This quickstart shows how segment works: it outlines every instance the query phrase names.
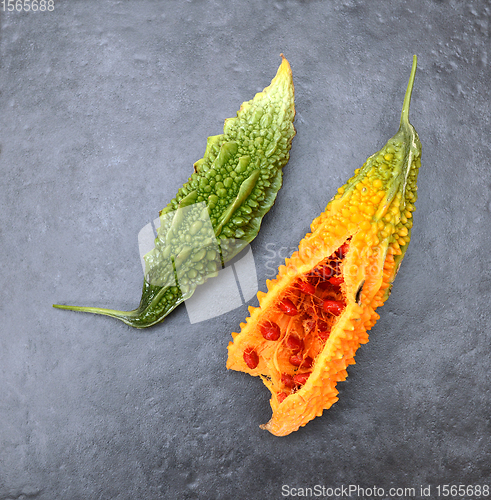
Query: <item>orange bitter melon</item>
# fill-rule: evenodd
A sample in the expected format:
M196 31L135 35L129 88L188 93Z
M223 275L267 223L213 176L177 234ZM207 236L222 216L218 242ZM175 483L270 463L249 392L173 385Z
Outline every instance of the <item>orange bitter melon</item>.
M232 334L234 341L229 343L227 368L259 376L271 392L272 419L263 428L278 436L284 436L303 426L337 401L336 383L347 378L347 366L354 363L354 357L359 345L368 342L368 331L379 317L375 310L385 302L409 242L417 188L416 184L421 155L421 145L416 131L409 122L408 115L417 61L415 55L403 106L399 130L380 151L369 157L327 205L325 212L313 221L310 233L300 242L298 250L280 267L276 279L267 281L268 293L258 292L259 308L249 307L250 316L241 326L241 332Z

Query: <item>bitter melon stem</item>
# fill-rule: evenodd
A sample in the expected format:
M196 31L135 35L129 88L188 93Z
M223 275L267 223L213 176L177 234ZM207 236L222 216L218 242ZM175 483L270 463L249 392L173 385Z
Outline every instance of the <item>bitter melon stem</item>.
M415 54L413 57L413 62L409 80L402 108L400 124L402 128L403 123L408 126L409 123L409 110L411 98L415 77L416 70L417 66L417 57Z

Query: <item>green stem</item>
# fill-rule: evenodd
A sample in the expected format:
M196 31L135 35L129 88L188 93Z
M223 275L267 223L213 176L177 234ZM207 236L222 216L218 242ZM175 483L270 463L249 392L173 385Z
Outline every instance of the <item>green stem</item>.
M52 307L60 309L99 314L105 315L117 318L126 317L136 316L138 314L136 310L134 311L122 311L102 308L96 307L89 307L75 306L55 304Z
M401 121L400 123L402 128L403 123L405 124L409 124L409 110L412 92L414 83L417 64L417 57L415 54L413 57L413 62L409 80L404 100L401 115Z

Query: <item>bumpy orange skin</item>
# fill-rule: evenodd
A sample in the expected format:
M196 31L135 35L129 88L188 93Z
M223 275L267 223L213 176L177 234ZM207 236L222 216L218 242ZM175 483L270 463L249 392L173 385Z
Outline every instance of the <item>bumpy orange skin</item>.
M250 317L241 325L241 332L232 334L234 341L229 344L227 368L259 376L272 393L270 402L273 412L271 420L261 427L278 436L284 436L303 426L337 401L336 383L346 379L348 365L355 363L354 356L359 346L368 342L368 332L379 317L375 310L388 298L391 286L409 242L417 188L416 184L421 155L421 145L416 132L408 120L409 104L416 66L414 61L398 133L377 153L371 156L347 183L340 188L323 213L312 222L311 231L299 244L299 249L280 268L276 279L267 282L268 293L258 292L259 308L249 307ZM298 370L284 361L288 331L292 324L278 309L279 301L292 296L301 304L304 300L298 290L298 283L310 276L317 266L348 241L349 249L340 264L340 276L344 279L338 291L346 305L339 316L332 318L329 335L316 353L310 375L304 384L291 389L282 382L282 371L292 375ZM271 320L279 324L282 330L281 338L274 342L266 340L261 333L260 325ZM243 351L253 348L258 355L260 361L253 370L244 363ZM319 331L303 332L307 343L317 342ZM297 321L296 332L302 336L301 323Z

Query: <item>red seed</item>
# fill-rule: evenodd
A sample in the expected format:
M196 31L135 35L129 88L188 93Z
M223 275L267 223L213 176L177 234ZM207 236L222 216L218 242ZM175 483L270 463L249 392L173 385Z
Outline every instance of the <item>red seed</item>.
M305 282L302 281L297 284L297 287L304 293L311 295L315 295L315 288L311 283Z
M260 326L260 329L263 336L266 340L275 341L279 339L281 335L281 331L279 326L276 323L269 321Z
M289 374L283 373L281 376L281 382L285 387L292 388L296 385L295 384L293 376Z
M306 373L296 374L293 378L294 382L299 385L304 385L309 377L311 373L312 372L308 372Z
M329 281L332 285L337 286L341 285L344 281L344 278L341 276L334 276L329 279Z
M316 312L313 306L309 306L305 309L305 313L309 316L312 317L314 316Z
M325 265L318 268L317 273L321 281L328 281L328 280L334 273L333 269L329 263Z
M290 299L286 298L279 302L279 307L282 312L290 316L294 316L298 314L298 311L296 307Z
M328 299L324 301L323 306L324 311L332 314L336 316L339 316L342 312L346 304L342 301L339 301Z
M329 328L326 322L322 320L319 320L317 324L319 338L323 341L326 341L330 334Z
M289 359L290 364L294 365L295 366L299 366L302 364L303 358L300 354L293 354Z
M243 358L245 362L250 369L254 369L258 366L259 362L259 358L257 352L253 349L255 348L246 348L243 354Z
M295 352L298 352L304 349L304 343L301 339L294 335L289 335L286 341L287 346Z
M287 395L287 394L283 392L279 392L277 395L277 399L280 404L286 399Z
M317 286L318 289L323 291L328 289L332 290L334 289L332 285L329 281L321 281L323 282L319 282L319 283Z
M309 320L305 320L304 323L304 328L307 333L308 333L314 330L315 328L315 320L311 319Z
M338 250L337 253L339 254L340 258L344 258L348 252L349 248L349 243L345 242Z
M312 357L308 356L303 360L303 361L301 364L301 368L311 368L313 364L313 360Z

